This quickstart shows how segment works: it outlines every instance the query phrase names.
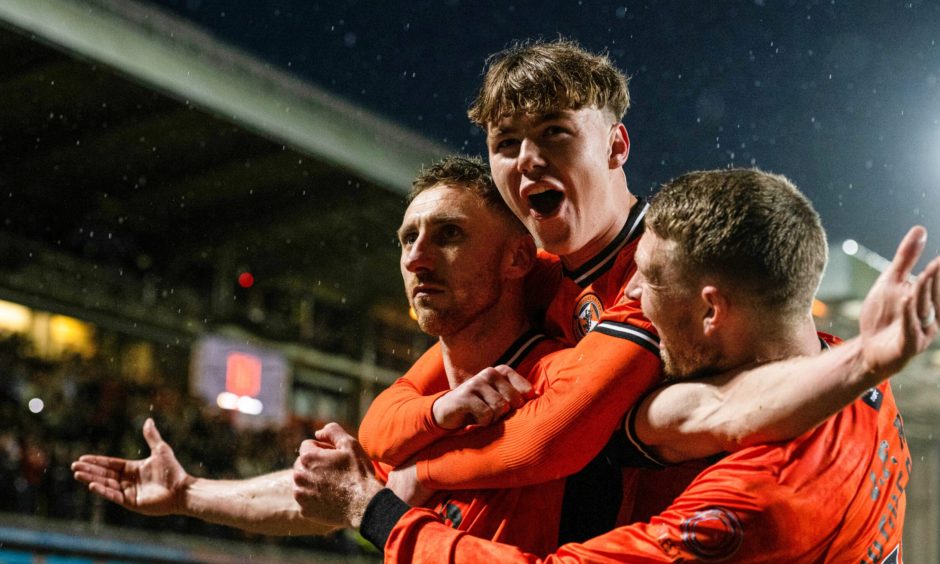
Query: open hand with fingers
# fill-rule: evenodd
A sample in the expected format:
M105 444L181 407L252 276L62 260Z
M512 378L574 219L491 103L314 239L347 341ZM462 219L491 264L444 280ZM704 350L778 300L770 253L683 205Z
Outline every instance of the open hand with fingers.
M294 498L299 505L303 516L321 523L339 527L358 527L366 507L371 499L383 487L374 476L372 464L357 440L346 432L337 423L330 423L315 433L315 440L306 440L301 445L293 468L294 488Z
M900 244L889 268L881 274L864 301L859 320L863 359L867 372L882 379L897 372L915 355L925 350L938 334L937 311L940 307L940 257L934 258L912 282L910 273L924 251L927 234L923 227L913 227Z
M179 513L183 505L183 498L186 489L193 481L177 460L170 445L163 440L152 419L148 417L143 426L143 435L151 451L150 457L139 460L133 460L89 454L83 455L71 465L75 479L88 485L90 491L126 508L147 515L163 515Z

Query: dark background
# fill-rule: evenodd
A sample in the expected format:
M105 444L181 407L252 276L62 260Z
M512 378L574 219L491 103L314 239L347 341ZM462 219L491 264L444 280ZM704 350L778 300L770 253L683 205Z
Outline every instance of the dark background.
M630 75L633 104L625 119L634 146L626 169L632 190L646 195L667 179L692 169L753 165L789 176L812 198L834 243L848 237L888 257L905 229L920 222L936 233L927 247L930 254L940 253L940 84L940 2L821 1L655 2L505 2L453 0L386 3L360 1L314 2L295 0L153 0L156 4L189 19L225 41L461 152L483 153L482 135L466 120L465 111L477 88L485 57L517 40L563 36L577 40L590 50L607 50L617 65Z

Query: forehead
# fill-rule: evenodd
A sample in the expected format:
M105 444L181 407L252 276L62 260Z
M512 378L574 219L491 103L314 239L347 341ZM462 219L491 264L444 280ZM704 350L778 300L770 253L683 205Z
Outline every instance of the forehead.
M576 120L580 122L588 122L597 121L605 124L608 120L604 110L593 107L584 107L576 109L560 109L539 113L528 113L522 112L505 116L494 122L487 123L487 136L493 136L525 128L537 126L544 122L561 119Z
M643 271L648 267L648 263L651 250L650 247L656 243L650 239L656 236L647 230L643 234L641 237L634 255L634 260L639 270Z
M634 258L638 270L647 276L654 275L662 276L665 271L672 271L676 268L675 261L675 242L662 239L649 230L645 230L637 246Z
M470 217L477 218L483 215L487 215L488 211L481 197L466 188L456 187L448 185L438 185L422 192L415 197L406 209L403 220L404 224L422 217L434 218L445 217Z

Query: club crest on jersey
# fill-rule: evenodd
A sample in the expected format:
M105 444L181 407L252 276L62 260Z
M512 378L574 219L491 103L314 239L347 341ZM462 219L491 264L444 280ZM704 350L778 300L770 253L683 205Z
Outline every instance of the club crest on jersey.
M575 338L579 339L583 337L597 325L604 308L603 304L598 296L593 293L587 293L579 299L575 307L573 325Z
M438 511L439 514L444 520L447 525L453 528L458 528L462 522L463 517L462 512L458 505L452 502L446 502Z
M681 525L682 540L689 552L706 561L720 561L731 557L739 548L743 539L743 528L735 514L731 511L722 507L715 507L710 509L696 512L693 516L683 521Z

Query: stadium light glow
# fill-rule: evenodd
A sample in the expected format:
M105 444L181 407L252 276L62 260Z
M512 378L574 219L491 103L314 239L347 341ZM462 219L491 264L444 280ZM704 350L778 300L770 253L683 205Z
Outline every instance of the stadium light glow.
M263 403L258 399L248 396L241 396L228 392L222 392L216 397L216 402L219 407L226 410L235 410L250 415L260 415L263 411Z
M263 403L255 398L247 396L243 396L238 399L238 411L251 415L257 415L261 414L263 410Z
M238 402L239 397L233 393L227 392L221 392L217 397L216 401L218 406L223 409L229 410L233 410L237 408Z
M28 408L32 413L37 414L43 411L44 407L44 402L39 398L31 398L28 403Z
M818 299L814 299L812 306L812 316L820 318L825 317L828 312L828 307L825 303Z
M843 242L842 247L843 252L849 256L853 256L857 253L859 249L859 245L854 239L848 239Z
M0 328L14 332L25 333L29 328L32 317L30 310L26 307L18 304L0 300Z

